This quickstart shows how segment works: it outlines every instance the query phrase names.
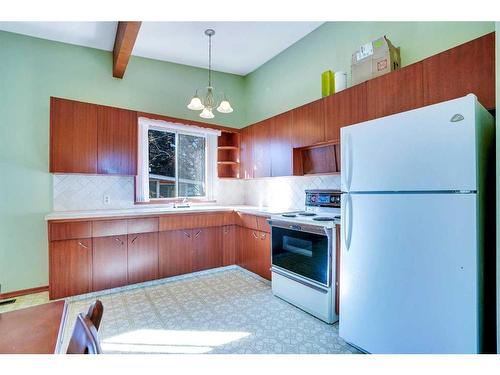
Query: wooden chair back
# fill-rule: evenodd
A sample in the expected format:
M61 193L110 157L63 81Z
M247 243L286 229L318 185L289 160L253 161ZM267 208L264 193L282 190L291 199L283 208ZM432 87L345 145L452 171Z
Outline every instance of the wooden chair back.
M67 354L102 354L102 350L99 341L97 331L92 322L89 318L80 313L77 317L74 329L67 350Z
M90 319L98 332L100 324L103 314L103 306L101 301L99 300L95 300L91 305L87 313L86 317Z

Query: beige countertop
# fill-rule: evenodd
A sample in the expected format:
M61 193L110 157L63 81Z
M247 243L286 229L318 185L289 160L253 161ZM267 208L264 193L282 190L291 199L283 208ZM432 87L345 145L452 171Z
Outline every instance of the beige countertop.
M115 217L139 216L162 215L169 214L190 213L213 212L235 211L262 216L267 216L294 211L298 211L298 209L281 209L244 205L221 205L212 204L208 205L193 205L188 208L175 208L171 206L140 206L131 208L102 210L64 211L51 212L45 216L45 220L85 219Z

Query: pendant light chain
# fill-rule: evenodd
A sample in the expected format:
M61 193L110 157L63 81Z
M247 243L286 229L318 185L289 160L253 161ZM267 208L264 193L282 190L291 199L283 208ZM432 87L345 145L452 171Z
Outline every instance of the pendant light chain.
M211 62L212 54L212 41L211 39L215 32L213 29L206 29L205 33L209 38L209 43L208 56L209 60L208 65L208 84L207 91L203 99L203 101L198 95L198 90L196 90L195 96L191 100L187 107L192 110L201 110L200 117L209 119L214 118L213 110L217 104L214 95L214 90L212 86L211 76L212 72L212 60ZM234 111L230 104L226 97L224 92L224 97L217 108L217 111L221 113L230 113Z
M209 35L209 71L208 78L209 78L208 82L208 86L211 87L211 41L212 35Z

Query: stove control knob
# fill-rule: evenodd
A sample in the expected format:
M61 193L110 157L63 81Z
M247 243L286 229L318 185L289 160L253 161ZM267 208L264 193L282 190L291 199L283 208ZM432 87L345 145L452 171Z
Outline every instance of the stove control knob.
M316 196L311 196L311 202L316 202Z

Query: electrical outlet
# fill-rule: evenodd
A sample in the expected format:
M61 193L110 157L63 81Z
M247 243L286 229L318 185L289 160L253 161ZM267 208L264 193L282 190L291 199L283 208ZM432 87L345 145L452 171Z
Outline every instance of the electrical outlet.
M108 195L104 195L103 198L103 202L105 205L109 205L111 201L110 196Z

